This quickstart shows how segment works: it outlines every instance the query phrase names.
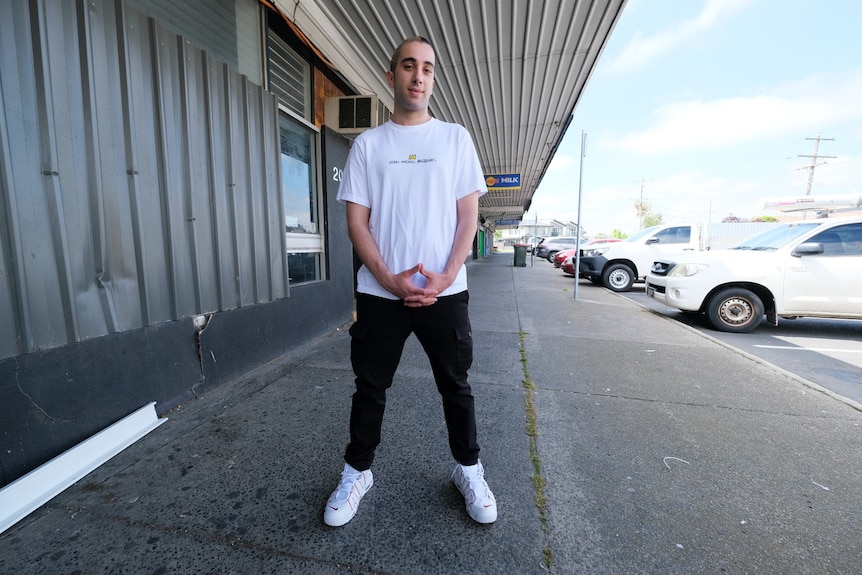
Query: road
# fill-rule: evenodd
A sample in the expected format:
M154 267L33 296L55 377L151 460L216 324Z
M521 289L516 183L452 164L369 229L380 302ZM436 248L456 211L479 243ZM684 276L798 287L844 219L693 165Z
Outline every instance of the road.
M862 404L862 321L801 318L794 320L780 320L778 327L764 323L751 333L739 334L720 332L710 328L705 317L698 314L688 314L666 306L646 296L642 284L636 284L631 292L621 294L636 302L665 316L695 328L716 339L817 384L833 392ZM580 290L601 289L581 279Z

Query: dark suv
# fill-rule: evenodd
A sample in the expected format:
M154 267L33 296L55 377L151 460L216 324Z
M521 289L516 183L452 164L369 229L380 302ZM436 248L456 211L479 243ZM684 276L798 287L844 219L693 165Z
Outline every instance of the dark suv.
M563 250L578 247L578 238L574 237L555 237L547 238L536 247L536 254L538 257L547 259L549 262L553 263L553 258L556 253Z

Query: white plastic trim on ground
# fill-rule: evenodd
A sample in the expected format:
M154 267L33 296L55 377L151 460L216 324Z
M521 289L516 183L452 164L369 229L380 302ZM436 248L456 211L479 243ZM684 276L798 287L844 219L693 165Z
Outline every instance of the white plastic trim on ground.
M167 419L159 419L155 411L155 401L146 405L81 443L6 486L0 492L0 534L55 496L166 421Z

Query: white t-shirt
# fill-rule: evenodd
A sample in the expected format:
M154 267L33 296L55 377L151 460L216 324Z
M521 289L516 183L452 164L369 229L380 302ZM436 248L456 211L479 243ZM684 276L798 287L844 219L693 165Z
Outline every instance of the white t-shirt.
M463 126L432 119L420 125L404 126L390 121L379 127L362 133L355 140L348 157L337 197L341 203L352 202L370 208L370 230L385 263L394 274L422 263L430 270L438 273L443 270L450 255L457 225L457 200L476 191L481 195L487 192L482 169L471 137ZM357 292L392 299L398 299L382 287L363 264L358 273ZM439 296L451 295L467 290L466 268L462 265L455 282ZM413 276L414 285L425 286L425 277L417 274Z

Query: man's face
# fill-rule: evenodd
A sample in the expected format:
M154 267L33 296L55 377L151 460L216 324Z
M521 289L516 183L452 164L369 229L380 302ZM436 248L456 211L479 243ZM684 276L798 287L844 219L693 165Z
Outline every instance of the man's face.
M424 42L410 42L402 46L394 71L387 72L387 79L394 93L396 111L400 109L411 112L422 111L427 109L434 84L434 70L435 56L433 48Z

